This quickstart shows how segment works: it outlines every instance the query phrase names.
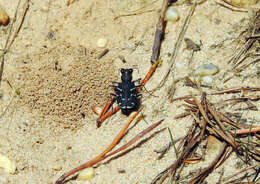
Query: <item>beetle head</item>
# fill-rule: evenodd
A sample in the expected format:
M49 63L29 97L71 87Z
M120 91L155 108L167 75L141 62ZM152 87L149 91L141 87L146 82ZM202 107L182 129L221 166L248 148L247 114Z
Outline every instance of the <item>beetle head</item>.
M132 75L133 69L129 68L131 69L125 69L121 68L120 72L121 70L121 80L124 82L128 82L126 81L131 82L132 80Z

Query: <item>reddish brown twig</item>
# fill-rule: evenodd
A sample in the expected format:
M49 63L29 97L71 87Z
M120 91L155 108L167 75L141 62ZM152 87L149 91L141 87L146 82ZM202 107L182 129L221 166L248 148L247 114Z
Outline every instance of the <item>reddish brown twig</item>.
M250 91L260 91L260 88L258 87L233 87L235 88L225 89L224 90L210 93L207 94L210 95L218 95L228 93L235 93L240 92L245 90Z
M78 167L75 168L68 172L63 174L55 183L58 184L62 184L65 179L70 176L74 174L79 171L91 166L102 160L102 156L103 157L110 151L114 148L123 136L127 130L129 126L139 113L143 108L142 106L133 116L131 116L129 120L125 125L114 139L110 145L100 154L91 160L83 164Z
M255 133L260 132L260 126L256 126L258 127L255 127L243 129L236 130L234 133L237 135L246 134L251 133Z
M97 122L97 127L99 128L104 120L106 119L117 112L118 111L120 110L120 106L118 106L114 107L111 111L109 111L106 113L100 118L98 118L96 124Z
M106 113L109 108L111 104L115 99L112 97L113 98L109 98L105 106L100 114L100 118Z
M133 144L146 134L150 132L152 130L158 126L162 123L163 119L151 125L147 128L141 132L139 133L133 138L125 144L120 147L114 151L104 156L103 159L104 159L117 153L124 150L129 147L129 146Z
M155 62L153 64L144 78L141 82L141 85L144 86L150 78L155 71L157 67L159 64L160 62L161 64L161 59L160 58Z

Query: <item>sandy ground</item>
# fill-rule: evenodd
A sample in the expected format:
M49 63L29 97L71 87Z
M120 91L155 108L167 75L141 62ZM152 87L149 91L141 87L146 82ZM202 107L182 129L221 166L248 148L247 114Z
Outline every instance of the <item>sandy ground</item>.
M143 78L149 69L151 52L155 28L161 6L162 1L128 0L123 1L119 0L102 1L88 0L79 0L68 7L64 1L53 0L45 1L31 0L23 25L8 54L7 52L1 92L0 107L1 111L0 128L0 152L17 162L17 171L13 176L0 169L0 184L25 184L52 183L63 173L85 162L100 153L113 139L128 118L120 113L118 113L104 122L101 128L97 129L95 121L97 117L91 110L92 105L103 106L111 91L109 87L112 81L120 81L119 68L138 68L134 72L134 79ZM223 84L223 75L232 66L227 64L228 60L240 46L236 40L241 31L245 29L249 21L249 13L232 11L219 5L214 1L208 1L197 7L185 36L198 44L202 42L201 51L195 53L190 68L195 68L206 62L210 62L220 67L220 72L214 76L214 89L236 86L259 86L260 79L255 75L244 77L253 73L258 74L260 66L254 65L242 74ZM168 131L164 130L155 134L148 140L134 149L116 158L103 162L95 170L96 176L91 180L86 182L74 180L67 183L133 183L150 183L157 174L172 163L176 158L173 147L162 159L158 160L154 150L166 145L170 140ZM185 135L192 123L190 117L174 121L174 116L184 111L179 102L170 103L167 94L173 79L184 77L192 72L187 65L192 53L182 44L180 51L176 60L177 66L170 76L164 87L157 91L151 97L148 92L143 91L143 100L145 120L150 124L163 118L164 122L156 130L169 127L173 134L174 140ZM162 46L161 54L163 62L146 86L147 90L151 90L157 86L168 68L168 63L180 30L191 6L184 4L177 7L181 17L177 23L167 23L165 39ZM216 183L222 170L225 177L240 169L239 160L233 154L227 162L207 178L208 183ZM131 128L119 145L123 144L149 125L145 121L141 121ZM195 172L198 168L207 166L208 162L217 154L217 150L206 157L206 161L190 166L183 172L187 174ZM4 6L11 19L13 19L18 0L7 1L1 0L0 4ZM104 50L97 47L96 43L99 38L108 38L107 48L111 51L100 60L96 57ZM195 90L184 86L181 82L177 84L175 96L181 96ZM260 122L259 112L247 111L242 117L251 121ZM8 34L8 27L0 27L0 44L2 49ZM138 15L126 16L115 18L119 15L128 14L145 6L144 12ZM6 81L21 92L19 97ZM18 12L18 20L22 12L22 5ZM124 56L126 63L118 58ZM209 97L214 102L219 98ZM26 1L22 0L21 5Z

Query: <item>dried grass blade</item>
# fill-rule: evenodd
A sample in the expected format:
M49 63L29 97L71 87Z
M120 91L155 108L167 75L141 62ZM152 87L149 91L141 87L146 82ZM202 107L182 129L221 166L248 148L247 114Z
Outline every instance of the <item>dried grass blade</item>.
M228 144L224 143L220 151L219 152L219 153L215 159L208 167L203 169L199 174L188 183L189 184L202 183L207 176L213 171L217 164L221 159L225 152L227 147L227 145Z

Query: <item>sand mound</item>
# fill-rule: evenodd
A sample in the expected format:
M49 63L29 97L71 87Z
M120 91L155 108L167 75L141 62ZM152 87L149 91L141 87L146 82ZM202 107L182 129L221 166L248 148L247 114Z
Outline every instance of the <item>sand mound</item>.
M66 126L74 123L88 115L92 112L90 108L93 105L103 106L112 89L107 87L111 84L111 81L116 80L117 77L111 61L104 60L100 61L97 60L98 51L82 48L84 47L74 48L68 44L62 42L57 48L43 48L40 53L29 58L29 62L25 66L21 68L23 74L22 76L24 83L23 87L21 89L21 103L29 107L30 109L37 110L45 117L52 117L53 120L57 122L63 122Z

